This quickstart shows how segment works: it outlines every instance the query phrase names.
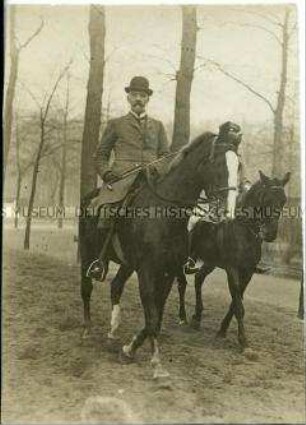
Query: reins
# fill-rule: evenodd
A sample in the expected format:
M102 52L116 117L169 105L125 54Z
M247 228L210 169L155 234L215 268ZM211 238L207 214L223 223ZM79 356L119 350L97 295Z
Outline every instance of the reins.
M145 169L149 169L150 167L151 166L159 163L166 159L173 157L174 157L180 153L180 151L175 151L177 152L172 152L165 155L144 165L138 166L122 174L111 181L108 185L109 186L110 186L114 183L118 182L132 175L136 174Z
M112 184L120 181L131 176L140 172L141 171L145 171L145 174L147 185L151 192L159 199L164 202L177 206L185 207L189 207L194 205L194 199L187 200L183 201L175 199L170 199L163 196L157 192L150 179L149 173L148 173L151 166L160 163L166 159L175 157L179 155L183 151L179 150L179 151L169 153L160 158L159 158L148 163L137 167L122 174L107 184L108 189L112 189ZM236 187L222 187L214 190L209 197L205 198L199 198L202 202L209 203L218 194L231 190L236 190ZM210 152L208 159L209 162L214 162L215 153L216 149L216 143L218 136L214 136ZM225 143L221 143L217 146L230 146Z

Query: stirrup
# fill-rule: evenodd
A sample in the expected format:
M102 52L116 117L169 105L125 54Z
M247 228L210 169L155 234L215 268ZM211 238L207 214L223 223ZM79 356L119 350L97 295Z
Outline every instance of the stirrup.
M99 281L102 281L103 279L105 268L104 262L100 259L97 259L93 261L89 266L86 273L86 277L92 278Z
M185 274L193 274L197 273L200 269L201 268L196 266L196 261L192 258L190 256L184 266L184 270Z

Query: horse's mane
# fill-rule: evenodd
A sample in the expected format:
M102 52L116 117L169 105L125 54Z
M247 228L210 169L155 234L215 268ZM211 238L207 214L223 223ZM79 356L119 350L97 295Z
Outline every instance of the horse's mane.
M212 146L208 143L211 143L213 139L216 135L214 133L210 132L205 132L198 136L185 146L179 150L177 155L171 161L168 166L168 172L176 168L182 161L186 156L188 154L198 147L199 145L203 143L207 144L208 149ZM208 150L208 153L210 153L210 150Z

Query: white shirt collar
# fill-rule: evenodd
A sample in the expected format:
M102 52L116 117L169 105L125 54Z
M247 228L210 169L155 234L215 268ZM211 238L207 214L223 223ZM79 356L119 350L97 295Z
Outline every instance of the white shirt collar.
M130 112L137 120L141 120L146 118L147 117L147 113L145 112L144 112L139 115L134 112L135 111L130 110Z

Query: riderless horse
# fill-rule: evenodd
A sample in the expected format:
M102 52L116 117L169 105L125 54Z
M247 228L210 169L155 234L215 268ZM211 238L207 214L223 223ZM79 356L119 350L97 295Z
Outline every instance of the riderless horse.
M277 236L279 218L286 200L284 188L290 177L290 173L286 174L283 179L269 178L260 171L260 178L242 197L241 204L237 210L235 219L229 222L213 223L202 221L198 222L193 230L191 241L191 248L194 257L205 261L195 276L195 285L196 301L195 312L192 318L192 323L195 328L199 328L202 315L203 307L201 292L202 285L206 277L217 267L224 269L227 274L229 289L232 299L228 312L222 321L218 336L225 337L233 315L235 315L238 325L238 339L242 349L248 345L243 320L244 316L243 295L255 271L256 265L260 262L262 241L273 242ZM186 317L185 306L185 293L187 281L182 273L179 277L180 295L180 316L182 320Z
M134 208L144 208L148 210L159 211L158 216L153 217L118 218L116 225L116 230L125 260L123 262L112 248L109 253L109 259L124 265L119 271L127 277L135 270L138 276L140 297L144 311L145 325L122 350L125 356L132 358L145 339L149 338L151 343L152 357L151 361L154 368L154 377L162 377L168 374L162 367L159 351L158 337L161 327L165 303L172 286L174 279L180 272L187 259L187 241L188 237L187 224L189 216L187 212L194 207L203 188L207 194L221 194L228 188L229 168L227 151L235 151L238 147L224 141L217 143L217 138L213 133L207 132L197 138L179 153L172 162L167 175L153 184L149 179L140 175L143 182L139 190L133 195L130 205ZM91 279L85 275L91 260L97 257L101 249L102 242L101 235L97 227L98 217L80 217L79 231L82 277L81 290L84 306L84 323L86 332L90 332L90 298L93 287ZM168 214L169 207L174 207L180 211L186 211L185 215L174 217ZM88 206L91 200L97 193L95 192L82 201L82 210Z

